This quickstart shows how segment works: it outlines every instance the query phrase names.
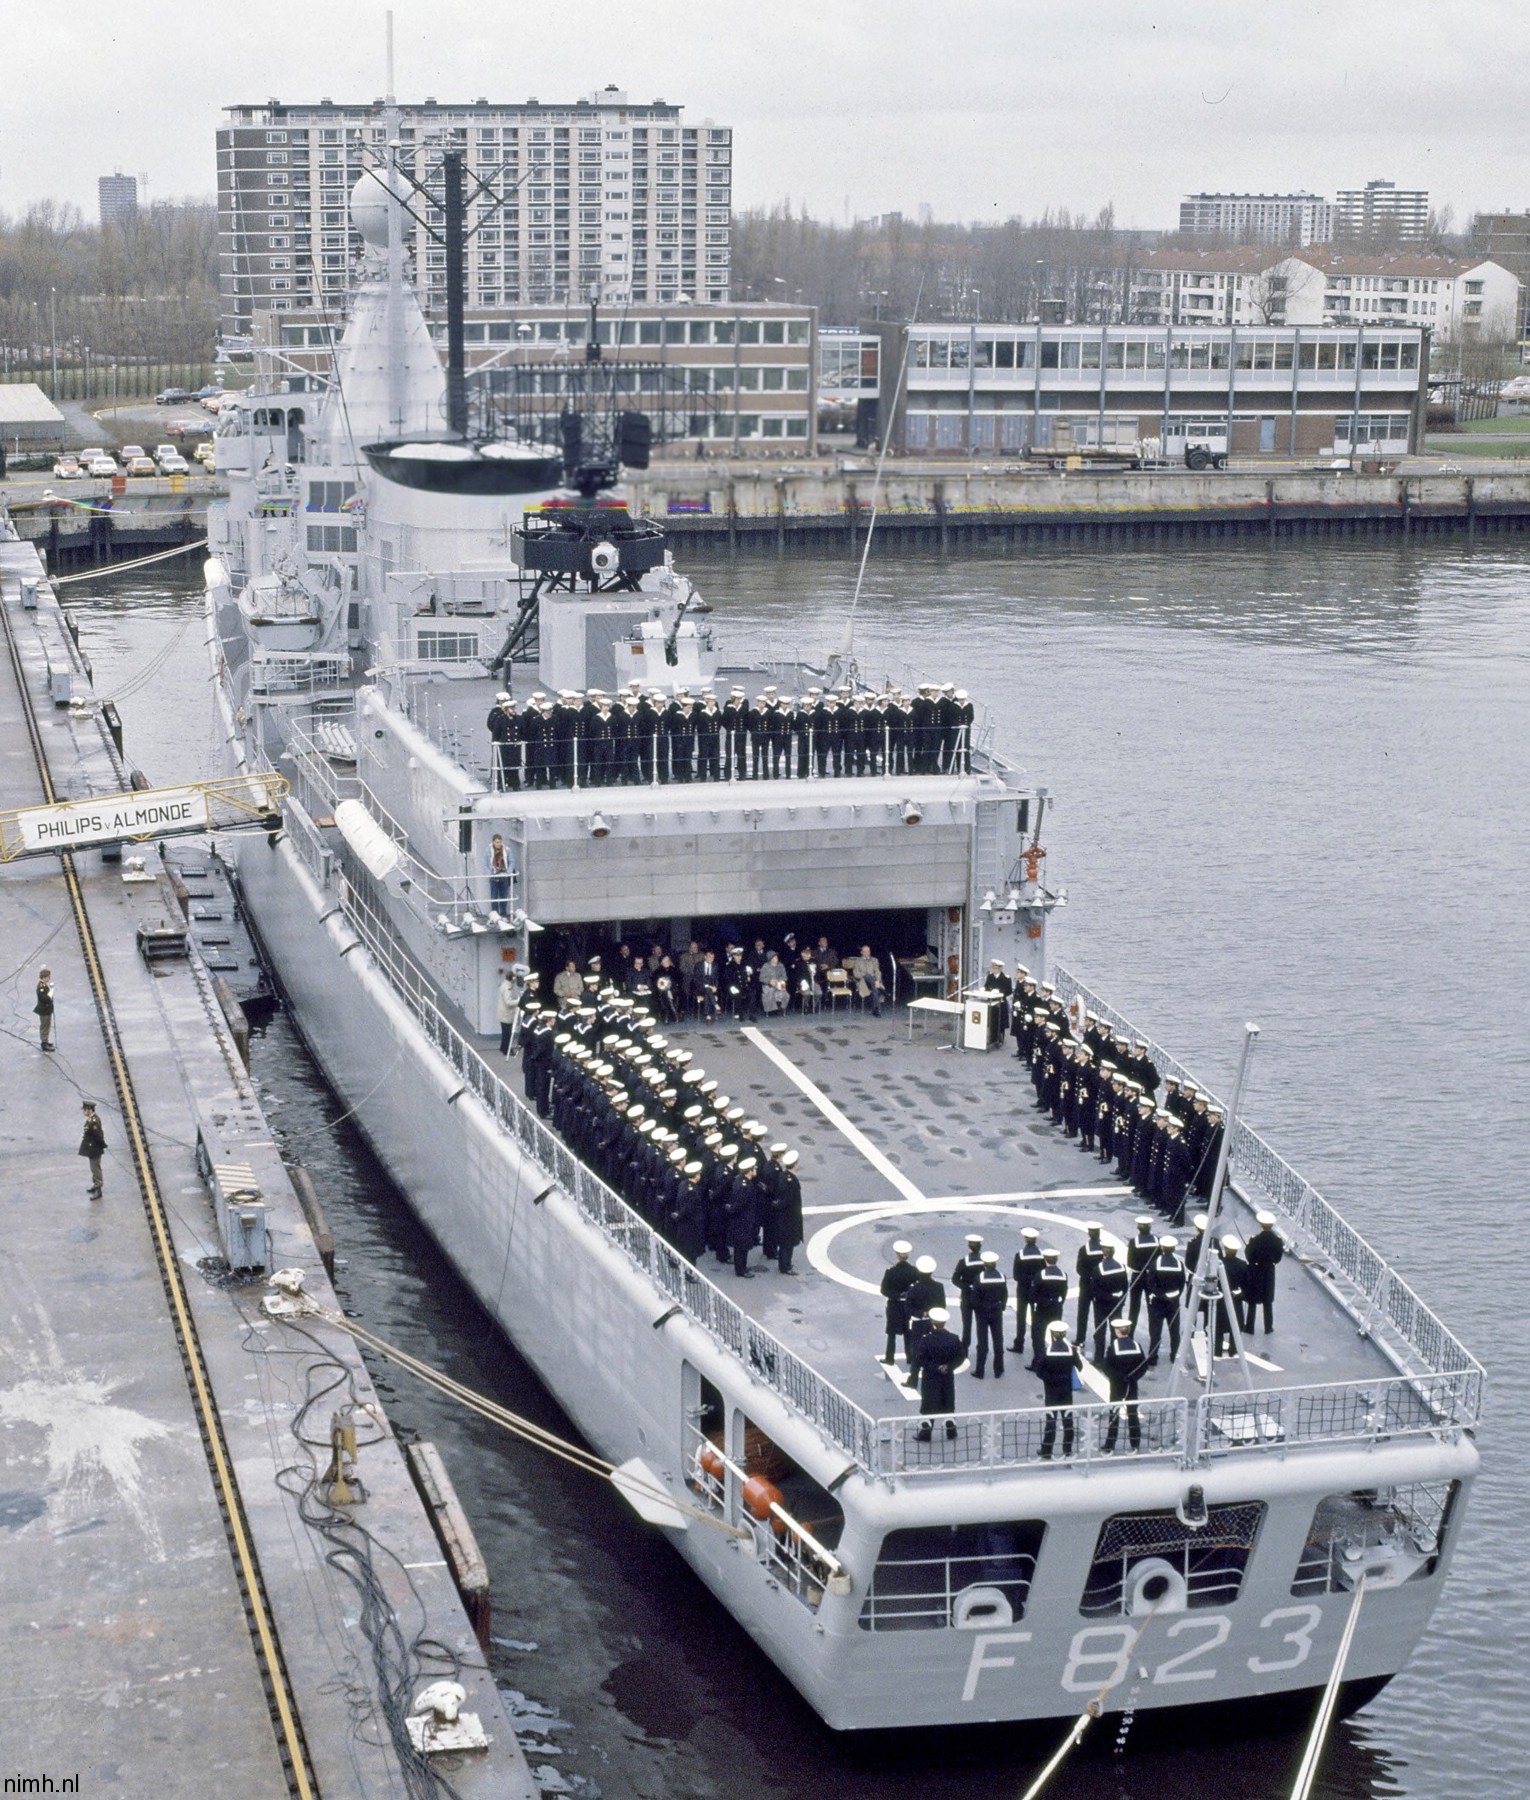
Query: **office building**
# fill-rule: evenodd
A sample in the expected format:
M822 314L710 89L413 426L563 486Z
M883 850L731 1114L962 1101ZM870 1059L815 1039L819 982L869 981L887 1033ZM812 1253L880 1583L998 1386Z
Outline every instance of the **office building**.
M1391 180L1370 180L1363 189L1339 191L1334 206L1334 236L1357 244L1388 246L1423 242L1427 233L1429 210L1428 191L1400 189Z
M1330 239L1333 229L1333 208L1328 201L1312 193L1280 194L1202 193L1186 196L1180 205L1179 232L1190 235L1224 237L1240 243L1305 245Z
M573 103L443 104L431 99L398 107L398 136L405 165L431 188L445 147L463 150L469 179L466 302L475 307L576 304L594 290L608 303L726 302L731 282L731 130L708 123L687 126L680 107L659 100L639 103L610 86ZM326 99L313 104L230 105L217 135L221 325L224 336L246 335L258 310L342 309L354 250L345 203L356 180L382 157L387 136L384 101L343 106ZM445 300L445 253L427 229L440 215L427 208L406 235L426 309Z
M595 333L603 364L610 366L621 405L649 414L656 442L668 445L668 454L725 454L736 444L756 454L773 448L801 453L816 448L818 342L815 309L764 302L665 305L633 302L596 318ZM464 349L470 392L490 398L497 427L553 443L560 440L559 416L570 384L587 374L588 310L577 306L470 309L465 318ZM324 379L331 365L330 347L338 330L316 309L257 312L254 323L257 370L262 379L300 384ZM429 326L445 357L445 325L438 319Z
M1220 442L1234 454L1310 455L1344 453L1353 448L1388 455L1418 448L1421 439L1428 379L1428 332L1422 328L1174 326L924 325L883 327L883 367L897 367L908 344L905 385L889 427L890 442L909 453L1012 454L1065 441L1074 446L1130 445L1155 437L1170 455L1190 441Z
M1122 275L1127 320L1144 325L1310 325L1314 324L1423 325L1438 335L1453 336L1481 328L1512 334L1522 311L1522 286L1513 271L1485 257L1456 259L1422 253L1371 254L1316 245L1282 255L1243 247L1221 250L1160 250L1139 255Z
M138 201L136 176L123 175L120 171L98 178L98 202L100 227L103 231L110 227L123 228L136 218Z

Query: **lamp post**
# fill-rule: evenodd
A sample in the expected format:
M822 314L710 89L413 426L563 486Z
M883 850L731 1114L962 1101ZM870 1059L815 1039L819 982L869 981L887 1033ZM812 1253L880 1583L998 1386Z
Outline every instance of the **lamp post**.
M50 287L50 329L51 351L51 371L52 389L50 397L56 404L58 397L58 366L56 316L56 287Z

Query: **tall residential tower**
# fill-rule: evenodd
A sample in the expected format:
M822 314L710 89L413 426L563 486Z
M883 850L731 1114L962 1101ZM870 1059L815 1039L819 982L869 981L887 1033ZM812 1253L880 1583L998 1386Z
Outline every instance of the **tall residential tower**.
M606 302L727 301L730 287L731 129L683 124L681 108L661 100L638 104L614 86L572 103L442 104L433 99L398 106L400 156L428 186L445 148L463 149L468 173L487 187L470 207L466 302L470 306L583 304L593 287ZM225 336L249 334L256 310L341 309L353 247L345 204L352 185L386 148L385 104L285 103L228 106L218 137L221 327ZM445 303L444 253L426 228L440 220L423 216L409 242L426 305Z

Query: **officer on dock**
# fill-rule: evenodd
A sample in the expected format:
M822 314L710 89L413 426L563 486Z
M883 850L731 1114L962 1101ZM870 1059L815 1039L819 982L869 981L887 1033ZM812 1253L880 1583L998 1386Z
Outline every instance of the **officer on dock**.
M78 1151L79 1156L87 1158L91 1179L87 1197L100 1200L103 1193L103 1159L106 1148L104 1129L93 1099L84 1099L83 1104L84 1116L82 1136Z
M951 1416L955 1411L955 1372L963 1356L960 1338L948 1328L949 1314L943 1306L935 1306L928 1313L929 1330L924 1333L913 1356L913 1371L918 1379L921 1414L924 1420L916 1434L918 1441L929 1442L932 1435L932 1418L946 1416L945 1434L948 1439L956 1438L957 1428Z

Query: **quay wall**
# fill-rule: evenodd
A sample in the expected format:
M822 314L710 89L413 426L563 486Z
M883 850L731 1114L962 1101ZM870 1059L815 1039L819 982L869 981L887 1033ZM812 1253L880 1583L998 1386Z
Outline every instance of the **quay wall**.
M1075 545L1378 535L1497 535L1530 530L1530 471L1463 473L1409 471L1375 474L1339 470L1093 471L1017 470L928 463L889 463L877 504L878 547L906 553L1035 543ZM663 521L678 552L708 546L765 555L860 551L872 503L873 475L810 465L708 463L659 465L629 478L633 509ZM43 552L51 569L101 567L193 543L206 533L208 501L222 493L222 483L199 481L185 492L131 490L106 509L77 503L102 498L73 492L66 501L49 501L40 489L11 493L15 529Z

